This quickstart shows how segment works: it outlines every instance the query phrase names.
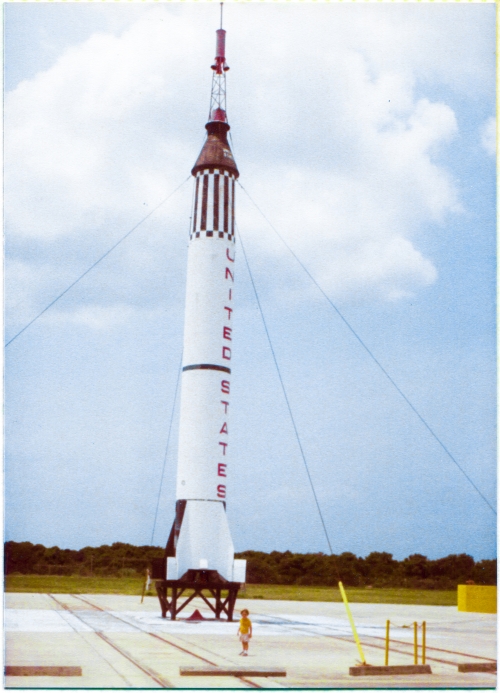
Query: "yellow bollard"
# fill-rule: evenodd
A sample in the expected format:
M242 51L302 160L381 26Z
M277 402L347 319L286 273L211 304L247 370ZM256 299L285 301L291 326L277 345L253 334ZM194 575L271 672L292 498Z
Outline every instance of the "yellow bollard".
M356 644L357 645L361 660L363 665L367 665L363 652L359 638L357 633L352 615L350 609L345 591L341 581L338 583L339 587L347 613Z
M426 664L426 623L424 620L422 623L422 664Z
M389 638L390 622L388 619L386 622L386 632L385 653L385 666L388 666L389 662Z
M414 622L414 664L418 666L418 627L417 622Z

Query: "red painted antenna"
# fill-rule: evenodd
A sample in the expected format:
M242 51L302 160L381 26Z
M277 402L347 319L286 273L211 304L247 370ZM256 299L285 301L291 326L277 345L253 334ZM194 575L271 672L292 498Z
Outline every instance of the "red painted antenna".
M226 31L222 28L223 10L223 4L221 1L221 25L220 29L216 30L216 50L215 63L210 67L214 72L212 82L211 101L210 105L209 120L212 121L227 122L226 109L226 86L225 73L230 69L226 62L225 53L225 39Z

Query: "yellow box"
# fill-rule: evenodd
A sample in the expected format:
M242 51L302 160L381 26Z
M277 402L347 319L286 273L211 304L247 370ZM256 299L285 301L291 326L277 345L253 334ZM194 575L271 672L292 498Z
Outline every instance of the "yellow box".
M469 585L458 585L458 611L488 613L497 613L497 586Z

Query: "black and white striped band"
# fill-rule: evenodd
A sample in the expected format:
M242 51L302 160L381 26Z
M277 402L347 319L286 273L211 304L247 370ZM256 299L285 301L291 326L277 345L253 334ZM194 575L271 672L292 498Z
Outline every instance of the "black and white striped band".
M235 179L233 175L224 169L208 168L199 172L196 176L193 212L193 220L190 238L209 237L227 238L234 241L234 213Z

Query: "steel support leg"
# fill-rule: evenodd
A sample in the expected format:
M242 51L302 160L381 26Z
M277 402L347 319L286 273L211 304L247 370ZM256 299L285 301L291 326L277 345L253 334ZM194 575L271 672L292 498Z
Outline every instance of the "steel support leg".
M169 606L167 594L168 591L165 585L162 581L156 581L155 585L160 604L162 614L162 618L166 618L167 613L169 609Z

